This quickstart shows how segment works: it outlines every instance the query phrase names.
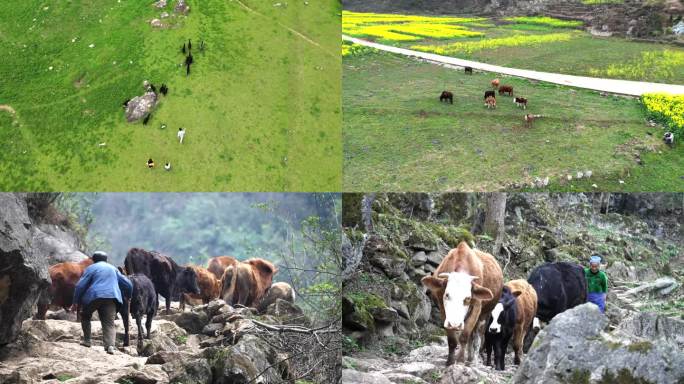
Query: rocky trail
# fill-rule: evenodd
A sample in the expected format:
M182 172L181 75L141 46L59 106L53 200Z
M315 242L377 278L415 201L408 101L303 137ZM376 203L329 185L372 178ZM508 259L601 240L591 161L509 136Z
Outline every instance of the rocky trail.
M292 304L282 302L274 303L265 316L256 316L252 309L234 309L219 299L205 305L198 306L189 311L179 312L174 309L170 315L163 314L154 319L150 339L145 339L141 349L136 348L137 328L134 321L130 328L131 346L123 347L123 322L116 319L118 352L113 355L107 354L102 346L102 334L99 320L92 321L93 345L90 349L80 345L82 334L80 322L53 319L24 321L18 339L0 350L0 382L10 384L39 383L62 383L81 384L94 383L159 384L173 382L190 383L278 383L291 376L289 358L274 347L275 343L264 337L264 329L259 325L268 323L277 328L284 322L291 324L307 324L307 320L299 308ZM64 317L64 312L57 312L48 317Z

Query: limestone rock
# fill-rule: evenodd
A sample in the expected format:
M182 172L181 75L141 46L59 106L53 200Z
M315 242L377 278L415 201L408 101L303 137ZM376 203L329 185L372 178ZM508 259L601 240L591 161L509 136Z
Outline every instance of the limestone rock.
M152 111L156 104L157 100L157 96L154 92L148 91L142 96L137 96L130 100L126 108L125 115L128 122L134 122L142 119Z

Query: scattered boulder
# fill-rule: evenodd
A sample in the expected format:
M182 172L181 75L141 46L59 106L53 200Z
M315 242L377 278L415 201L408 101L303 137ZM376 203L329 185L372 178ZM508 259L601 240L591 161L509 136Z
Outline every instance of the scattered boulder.
M161 8L165 8L167 5L167 0L160 0L155 3L155 7L161 9Z
M677 319L664 316L651 312L635 312L621 322L617 328L616 332L628 337L630 336L644 339L641 341L661 342L673 344L684 350L684 321Z
M183 14L187 14L190 10L190 6L188 5L187 4L185 0L179 0L174 8L174 10L175 12Z
M193 309L192 311L180 313L175 319L174 321L177 325L185 330L190 333L194 334L201 333L204 326L208 324L209 320L208 316L204 311L198 310Z
M137 96L129 101L125 111L125 115L128 122L134 122L142 119L150 113L156 105L157 100L157 96L154 92L147 92L142 96Z
M676 347L663 343L654 343L650 341L622 340L603 332L608 320L593 304L587 303L568 310L556 316L537 336L528 354L513 378L513 383L541 383L558 384L570 382L596 383L601 382L613 382L619 379L657 383L675 383L684 376L684 354Z
M158 28L163 28L164 26L163 22L159 19L155 18L150 21L150 25L153 27Z

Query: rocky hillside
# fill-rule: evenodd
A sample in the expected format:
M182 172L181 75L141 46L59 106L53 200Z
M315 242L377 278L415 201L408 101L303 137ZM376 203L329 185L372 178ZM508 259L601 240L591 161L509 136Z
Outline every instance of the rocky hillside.
M610 285L606 316L592 312L593 306L557 317L538 337L556 346L586 340L586 349L607 351L621 364L593 366L588 360L578 360L575 371L581 382L596 382L611 375L627 375L619 370L630 365L640 351L649 357L643 360L652 364L664 355L670 356L671 361L682 361L684 307L682 303L684 275L684 194L543 194L511 194L506 197L500 236L483 234L489 208L485 194L409 194L345 195L343 221L347 241L346 256L357 272L348 272L343 288L343 324L345 335L344 382L375 382L416 383L507 382L516 376L516 381L546 382L557 365L544 357L549 353L534 352L545 345L536 342L520 369L512 364L512 356L507 356L505 371L497 372L479 362L471 367L457 366L445 370L446 342L438 311L419 282L422 277L434 271L450 248L463 239L496 256L504 271L505 279L526 278L530 270L546 261L570 261L585 264L592 253L603 254ZM581 324L589 317L601 319L596 329L580 329L575 335L553 332L553 322ZM635 375L654 382L671 382L654 376L643 376ZM560 351L554 358L561 360L569 356Z
M594 32L601 35L614 35L643 38L662 38L675 39L671 29L684 14L684 4L681 0L647 1L627 0L623 2L608 4L585 4L578 0L382 0L369 2L364 0L343 0L344 9L363 12L426 14L473 14L495 16L530 15L545 15L564 19L581 20Z

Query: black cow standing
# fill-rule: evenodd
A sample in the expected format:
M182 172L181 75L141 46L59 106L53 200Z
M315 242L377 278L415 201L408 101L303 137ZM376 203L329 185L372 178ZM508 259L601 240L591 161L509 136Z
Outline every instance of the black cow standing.
M190 39L189 38L188 45L188 51L190 52L192 48L192 44Z
M504 286L499 302L503 307L503 311L499 312L497 320L490 316L485 328L485 339L484 344L487 356L486 363L487 366L491 365L491 354L493 349L495 360L495 368L498 370L504 370L505 366L504 361L505 356L510 340L513 336L517 315L517 307L515 297L507 286ZM500 329L493 329L492 325L495 321L500 325Z
M472 75L473 73L473 68L468 66L467 65L464 69L464 73L467 74Z
M150 88L156 95L157 93L157 89L154 84L150 84Z
M540 265L531 272L527 281L536 290L538 304L536 317L542 322L547 323L558 314L576 306L585 303L587 299L587 284L584 272L583 267L577 264L568 262L554 262ZM534 336L533 332L528 332L525 338L523 351L527 352L533 340Z
M495 91L491 91L487 90L489 91L485 91L484 95L484 99L485 101L488 97L492 97L496 98L496 94Z
M452 105L453 103L453 93L448 91L443 91L440 95L440 99L439 97L440 102L450 102Z
M127 108L128 105L130 101L130 99L128 99L123 102L123 107L126 108Z
M165 96L167 95L168 91L168 86L167 88L166 84L162 84L162 86L160 88L160 93Z
M158 306L158 298L152 281L146 276L142 274L133 274L127 276L133 284L133 290L132 297L125 300L120 312L123 320L124 328L124 335L123 346L129 346L129 314L136 320L138 335L137 346L139 351L143 348L143 338L142 317L146 315L146 323L145 321L146 333L145 338L149 339L153 319L156 314Z
M170 257L157 252L136 248L132 248L128 252L124 262L125 268L128 273L136 273L143 274L151 280L157 294L165 298L166 304L166 312L170 314L170 306L172 300L178 301L182 293L200 294L196 273L189 267L184 267L179 265Z
M184 43L182 47L182 52L185 56L186 52L186 44Z
M143 121L143 125L147 125L151 117L151 114L147 114L144 119Z

